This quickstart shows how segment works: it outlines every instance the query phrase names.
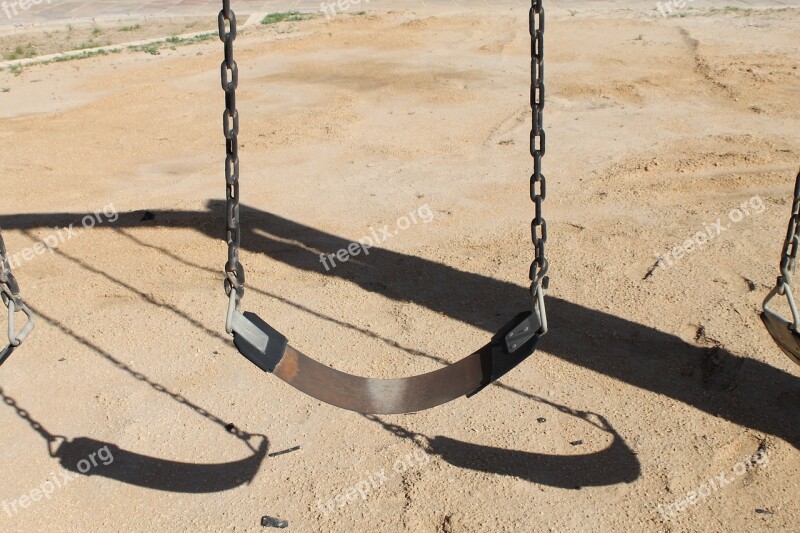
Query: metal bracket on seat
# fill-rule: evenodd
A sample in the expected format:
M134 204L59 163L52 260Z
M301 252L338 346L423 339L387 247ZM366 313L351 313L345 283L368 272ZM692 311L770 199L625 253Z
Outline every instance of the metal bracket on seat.
M492 338L491 351L482 358L484 380L479 388L468 394L468 398L474 396L522 363L535 352L542 334L543 327L542 320L538 313L532 312L518 314L513 321L503 328Z
M241 354L265 372L272 373L283 358L289 342L286 337L270 326L254 313L241 313L236 307L236 292L232 291L230 297L227 319L227 332L234 334L234 343Z
M265 372L272 373L281 361L288 345L288 339L253 313L243 313L235 312L233 323L234 343L241 354Z
M29 335L35 326L35 321L33 312L17 297L4 291L0 294L2 297L2 301L8 310L8 335L9 343L0 353L0 366L10 357L14 350L22 344ZM17 312L21 312L25 314L28 320L19 333L16 332L15 321L15 316Z

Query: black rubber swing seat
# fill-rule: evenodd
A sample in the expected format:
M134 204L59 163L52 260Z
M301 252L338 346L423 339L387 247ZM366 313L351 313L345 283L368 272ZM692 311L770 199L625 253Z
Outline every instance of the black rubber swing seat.
M472 396L523 362L535 351L544 328L540 317L534 312L522 313L495 335L490 343L458 362L430 373L401 379L372 379L344 373L317 362L289 345L285 337L253 313L234 311L229 314L229 327L234 335L234 342L240 353L265 372L271 373L300 391L322 402L344 409L366 414L399 414L423 411L449 402L463 396Z

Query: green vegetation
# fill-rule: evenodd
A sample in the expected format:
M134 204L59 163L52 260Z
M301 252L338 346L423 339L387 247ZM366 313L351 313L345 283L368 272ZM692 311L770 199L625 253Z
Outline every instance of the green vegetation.
M749 15L753 12L753 8L743 8L731 6L729 6L725 8L726 13L727 12L736 13L745 15Z
M95 37L103 34L103 32L100 28L96 27L94 27L92 31L92 35L95 36Z
M118 53L122 50L113 50L109 51L100 49L102 50L88 50L76 55L60 55L50 60L39 63L45 65L47 64L64 62L73 60L77 60L89 58L97 56L105 56L114 53Z
M280 12L267 15L261 22L264 25L269 25L284 22L290 22L307 20L313 18L314 14L306 14L295 11L289 11L287 12Z
M141 29L141 25L140 24L137 24L133 25L120 27L118 31L121 32L130 32L135 31Z
M92 40L74 46L71 50L85 50L95 48L102 46L101 44Z
M37 56L36 55L36 49L32 43L29 43L25 46L18 45L13 51L9 52L3 54L4 59L9 60L25 59Z
M167 45L171 49L176 49L176 46L189 45L203 42L214 38L218 34L211 32L209 32L186 38L178 36L172 36L163 41L152 43L145 45L129 46L128 49L134 51L144 52L153 55L160 55L160 49Z
M168 43L178 45L187 45L199 43L215 38L218 34L211 32L209 33L204 33L191 37L185 38L177 36L172 36L165 40Z
M214 38L218 34L211 32L185 38L178 36L172 36L163 41L152 43L145 45L129 46L128 49L134 51L145 52L152 55L160 55L160 49L166 46L174 50L178 46L189 45L203 42Z
M160 48L158 43L154 43L146 45L128 46L128 49L132 51L143 52L153 55L160 55L159 47Z
M62 54L45 61L36 61L30 62L26 66L50 64L120 53L124 50L118 47L110 50L102 49L92 49L110 45L110 42L102 43L91 40L76 46L71 51L83 51L76 54ZM160 50L167 46L173 49L180 45L189 45L203 42L216 37L216 32L208 32L189 37L172 36L164 40L144 45L128 46L127 50L135 52L143 52L153 55L160 55ZM11 60L35 57L36 53L34 45L30 44L26 47L18 46L15 50L4 55L5 59ZM16 76L23 72L23 65L13 65L0 70L7 70Z

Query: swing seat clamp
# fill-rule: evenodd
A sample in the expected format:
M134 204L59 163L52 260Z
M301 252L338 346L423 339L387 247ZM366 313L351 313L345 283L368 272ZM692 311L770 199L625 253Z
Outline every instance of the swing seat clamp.
M491 349L482 358L481 362L483 369L484 380L479 388L466 396L473 397L488 386L501 378L522 363L535 352L541 338L546 331L546 317L543 312L544 308L537 305L534 311L525 312L518 315L492 338Z
M236 291L232 291L230 297L226 325L227 332L234 335L234 343L241 354L262 370L271 374L282 360L288 346L288 339L253 313L242 313L238 308Z

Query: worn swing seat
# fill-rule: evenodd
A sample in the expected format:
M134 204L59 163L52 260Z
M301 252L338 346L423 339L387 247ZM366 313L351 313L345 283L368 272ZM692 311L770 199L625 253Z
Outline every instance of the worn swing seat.
M228 323L229 333L233 333L235 344L240 353L263 371L274 375L304 393L333 406L361 413L380 414L400 414L426 410L449 402L463 396L472 396L520 364L533 354L546 327L546 318L531 312L519 314L512 322L497 333L488 344L476 352L456 363L430 373L401 379L371 379L343 373L320 363L291 347L285 337L253 313L236 311L235 298L231 298Z

